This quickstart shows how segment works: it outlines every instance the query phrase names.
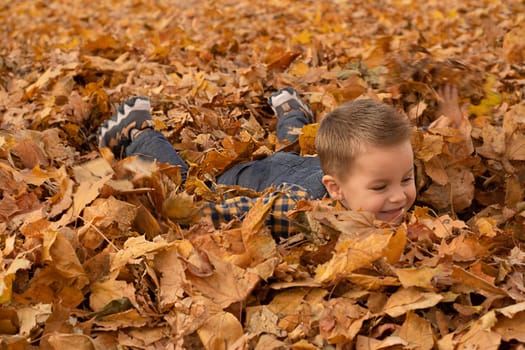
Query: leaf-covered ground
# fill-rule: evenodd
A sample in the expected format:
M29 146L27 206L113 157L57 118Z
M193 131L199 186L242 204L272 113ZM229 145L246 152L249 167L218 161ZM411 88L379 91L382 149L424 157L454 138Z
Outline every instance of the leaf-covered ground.
M2 349L180 349L524 349L525 337L524 239L525 129L525 4L519 0L343 1L240 0L194 1L144 0L75 1L11 0L0 5L0 232L0 329ZM363 214L340 211L328 201L301 202L291 216L301 227L301 234L276 243L262 224L268 210L261 203L243 218L215 229L199 216L200 203L238 193L261 196L239 188L210 188L215 176L234 163L263 157L283 148L312 154L315 125L302 131L299 145L279 145L273 132L276 121L266 103L267 96L279 87L294 86L317 113L318 120L340 103L365 94L402 108L418 125L428 125L436 114L436 88L446 83L456 84L471 125L471 145L454 129L438 128L414 134L419 200L404 224L397 228L383 226ZM177 169L128 159L116 162L107 151L97 149L95 134L98 125L112 114L115 104L134 94L151 97L155 122L191 166L189 180L182 185Z

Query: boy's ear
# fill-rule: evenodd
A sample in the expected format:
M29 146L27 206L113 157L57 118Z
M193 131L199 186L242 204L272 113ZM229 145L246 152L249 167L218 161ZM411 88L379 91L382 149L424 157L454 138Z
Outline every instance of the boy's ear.
M344 200L344 197L340 186L338 182L333 176L329 175L324 175L322 179L322 182L331 198L335 200L340 200L340 201Z

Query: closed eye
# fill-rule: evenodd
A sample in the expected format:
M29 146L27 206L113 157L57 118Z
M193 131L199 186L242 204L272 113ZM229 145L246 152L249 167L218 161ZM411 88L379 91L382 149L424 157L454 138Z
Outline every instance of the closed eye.
M386 189L386 185L377 185L379 186L372 187L371 190L376 191L381 191L385 189Z
M409 177L407 177L402 180L403 183L410 183L415 179L411 176Z

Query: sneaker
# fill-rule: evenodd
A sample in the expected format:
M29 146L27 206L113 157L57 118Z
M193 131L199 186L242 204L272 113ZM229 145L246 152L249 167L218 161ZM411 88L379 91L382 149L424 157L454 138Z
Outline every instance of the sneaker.
M310 123L314 122L314 114L312 110L304 103L298 95L296 90L290 87L286 87L275 92L271 94L268 98L268 102L275 114L280 118L281 118L293 110L300 110L308 119Z
M97 132L99 147L108 147L118 157L125 155L125 149L138 134L141 131L148 128L153 128L154 124L150 112L151 105L148 98L139 96L130 98L120 104L117 109L117 113L103 123L99 128Z

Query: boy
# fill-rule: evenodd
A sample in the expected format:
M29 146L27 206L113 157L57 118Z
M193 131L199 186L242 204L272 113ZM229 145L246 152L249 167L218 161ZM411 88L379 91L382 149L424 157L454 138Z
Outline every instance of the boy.
M261 191L272 185L279 190L263 198L267 202L272 195L280 195L273 204L273 211L266 224L271 226L274 237L287 236L291 228L285 213L292 209L299 199L320 199L328 193L330 197L341 202L347 209L372 212L379 220L399 223L415 201L416 193L414 178L413 150L411 144L411 126L407 118L390 106L370 99L363 99L343 104L324 117L318 130L315 143L319 157L305 157L292 153L278 152L264 159L239 164L229 169L217 178L217 184L238 185ZM149 100L144 97L133 97L120 104L117 113L101 126L98 133L99 147L109 147L116 156L139 155L144 158L180 166L184 177L188 167L164 136L153 128ZM314 121L313 113L292 88L284 88L271 95L267 101L278 116L277 135L280 141L287 139L292 142L299 137L291 131ZM240 217L252 207L256 199L245 197L236 197L219 204L209 203L204 210L216 223Z
M326 116L320 124L315 144L324 174L322 181L332 199L341 201L346 208L374 213L378 220L399 223L416 198L413 153L411 142L412 129L409 121L392 107L369 99L359 100L339 106Z

